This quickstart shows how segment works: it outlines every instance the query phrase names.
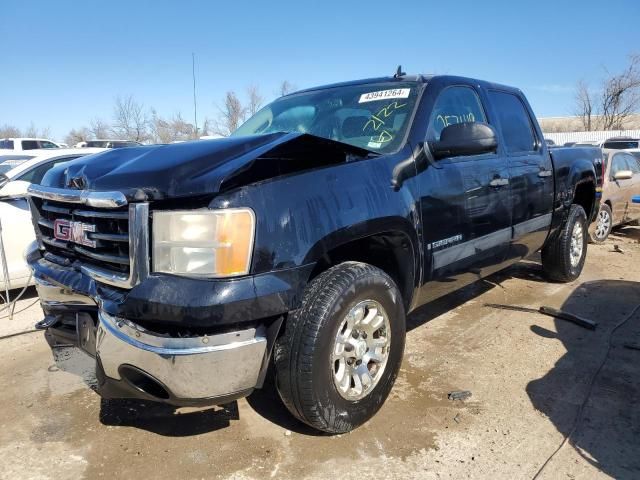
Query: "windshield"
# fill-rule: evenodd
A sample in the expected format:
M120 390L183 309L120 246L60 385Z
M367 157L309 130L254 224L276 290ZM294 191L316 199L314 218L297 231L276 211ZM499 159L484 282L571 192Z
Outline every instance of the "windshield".
M244 136L280 132L295 132L306 133L349 144L375 152L388 153L396 151L402 146L416 102L418 87L417 83L398 83L397 82L330 88L297 94L281 98L264 107L234 132L231 136Z

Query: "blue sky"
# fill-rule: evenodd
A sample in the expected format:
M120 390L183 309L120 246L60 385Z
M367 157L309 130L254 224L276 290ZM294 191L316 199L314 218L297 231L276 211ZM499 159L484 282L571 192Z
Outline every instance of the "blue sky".
M521 87L540 117L572 114L574 85L581 78L595 86L605 67L614 72L624 67L629 52L640 52L640 0L617 1L449 1L408 0L402 1L262 1L258 2L138 1L3 0L0 24L1 65L0 78L0 125L10 123L25 129L32 121L37 127L49 127L53 138L62 139L69 129L86 125L93 117L110 118L116 95L130 95L165 116L179 112L192 119L191 51L195 52L199 118L214 117L224 92L232 89L242 95L249 84L258 85L266 98L272 99L279 83L285 78L300 88L339 81L394 73L397 63L410 73L446 73L472 76Z

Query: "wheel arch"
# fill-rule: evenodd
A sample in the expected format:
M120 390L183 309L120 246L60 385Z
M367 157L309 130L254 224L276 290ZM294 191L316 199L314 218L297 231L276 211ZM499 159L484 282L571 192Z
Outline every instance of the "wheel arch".
M403 302L406 309L410 305L419 277L419 244L416 229L407 219L394 217L381 219L354 226L331 233L320 240L311 248L305 259L305 263L316 263L310 275L309 282L320 274L333 266L346 261L357 261L369 264L381 269L391 277L397 285L403 297Z

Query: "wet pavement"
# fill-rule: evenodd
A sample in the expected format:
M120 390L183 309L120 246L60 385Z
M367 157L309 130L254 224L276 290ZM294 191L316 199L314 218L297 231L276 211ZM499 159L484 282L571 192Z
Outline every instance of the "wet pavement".
M539 478L640 478L640 349L640 312L632 313L640 302L640 227L626 227L601 246L590 245L586 267L580 279L567 285L546 283L535 260L525 262L428 305L410 315L404 365L387 403L371 421L348 435L322 436L290 418L271 387L223 407L175 410L162 405L133 401L102 400L89 388L94 381L91 360L78 350L61 350L54 359L40 332L0 339L0 478L14 479L119 478L219 478L223 479L300 478L532 478L571 432L571 438L549 461ZM0 318L0 336L27 331L42 315L31 290L16 308L16 319ZM501 309L494 305L561 308L600 323L595 331L539 314ZM448 400L447 393L454 390L471 390L472 396L466 400ZM624 253L614 251L613 244L619 244Z

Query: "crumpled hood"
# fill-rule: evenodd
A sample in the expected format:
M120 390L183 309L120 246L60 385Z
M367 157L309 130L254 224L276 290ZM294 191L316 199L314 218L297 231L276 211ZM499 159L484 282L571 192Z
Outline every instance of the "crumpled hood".
M286 156L297 171L315 166L305 166L306 157L316 156L331 157L327 163L338 163L336 152L344 160L350 155L366 156L371 152L349 145L306 134L296 133L274 133L244 137L232 137L213 140L192 141L176 144L114 149L99 154L89 155L51 169L42 181L42 185L63 188L72 188L95 191L121 191L131 200L153 200L214 194L220 191L223 183L229 181L229 185L239 186L237 179L239 173L247 171L256 160L272 161L274 157ZM272 176L276 176L278 169L274 167ZM248 175L248 179L256 180L255 176Z

